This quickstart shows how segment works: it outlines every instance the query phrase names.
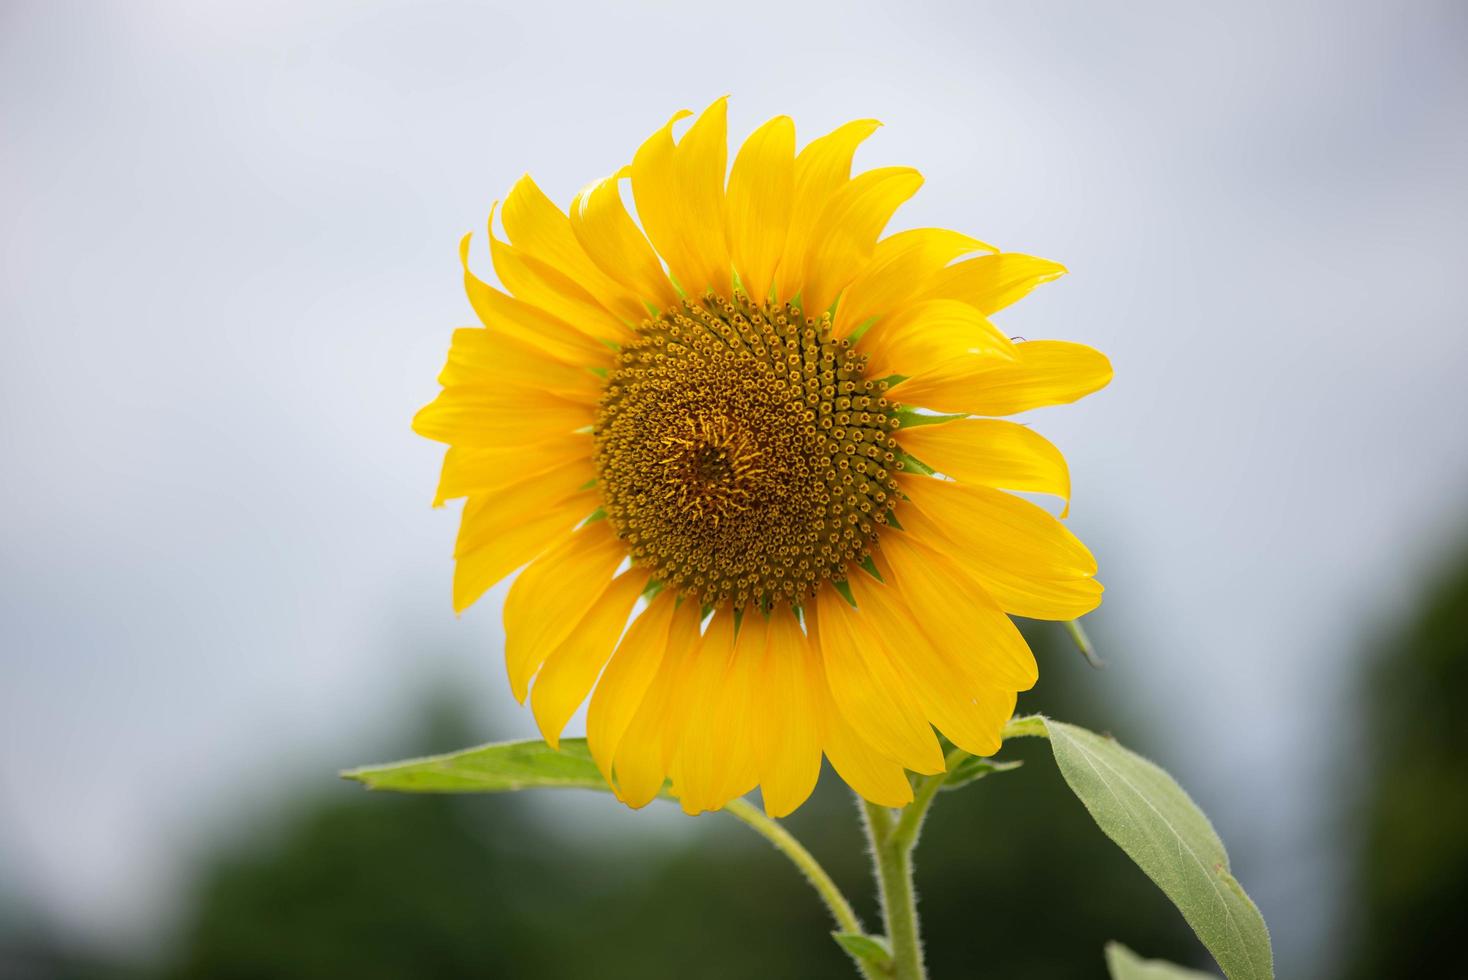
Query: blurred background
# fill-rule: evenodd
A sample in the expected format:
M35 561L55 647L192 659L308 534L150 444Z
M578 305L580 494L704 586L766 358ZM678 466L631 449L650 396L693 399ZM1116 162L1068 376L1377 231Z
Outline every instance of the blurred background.
M1468 894L1468 512L1468 7L1452 1L1216 5L938 4L27 3L5 0L0 18L0 977L446 977L846 976L820 905L792 869L729 817L626 810L598 793L449 800L370 795L335 779L338 768L535 732L503 681L498 589L459 620L448 605L455 513L429 509L441 450L408 431L412 412L432 397L451 328L471 322L454 248L524 170L559 201L620 165L670 111L730 93L733 132L788 112L807 139L856 116L886 121L857 162L918 166L928 183L893 227L939 224L1067 263L1073 273L999 316L1009 334L1086 341L1113 356L1117 381L1079 407L1034 413L1033 422L1069 455L1076 490L1070 524L1098 553L1108 597L1088 624L1109 667L1091 671L1052 624L1034 624L1043 680L1020 704L1110 732L1169 768L1212 817L1272 929L1281 977L1468 976L1463 944L1448 941ZM917 857L934 976L1099 977L1104 940L1198 966L1207 961L1174 909L1092 826L1034 745L1016 748L1031 764L942 798ZM853 807L830 779L790 823L873 918Z

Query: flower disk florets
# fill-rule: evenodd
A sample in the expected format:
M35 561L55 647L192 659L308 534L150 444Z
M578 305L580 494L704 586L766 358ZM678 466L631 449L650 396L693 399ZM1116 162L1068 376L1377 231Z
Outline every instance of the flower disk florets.
M824 581L844 579L850 565L864 560L897 499L898 446L890 434L898 425L884 382L864 379L865 357L832 335L829 318L807 319L791 306L754 305L737 292L733 301L710 295L699 303L686 302L639 327L641 340L622 349L618 367L608 379L596 426L596 466L607 519L627 543L633 563L650 569L662 583L710 604L732 601L736 607L800 601Z

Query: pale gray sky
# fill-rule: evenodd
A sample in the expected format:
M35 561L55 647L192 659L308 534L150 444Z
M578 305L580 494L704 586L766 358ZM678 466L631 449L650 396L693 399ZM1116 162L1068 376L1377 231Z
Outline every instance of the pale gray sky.
M28 3L0 10L0 631L0 875L64 925L118 943L144 937L177 898L178 875L219 818L260 807L270 771L322 767L321 752L399 723L416 678L439 669L479 683L497 736L535 733L504 690L495 599L456 621L447 600L454 515L428 509L440 450L409 433L410 414L432 395L450 329L471 317L460 293L455 243L524 170L560 201L621 163L670 112L729 92L735 132L788 112L806 139L854 116L885 120L860 162L914 164L928 182L898 224L941 224L1067 263L1073 274L1000 316L1009 333L1087 341L1112 355L1118 378L1096 399L1033 419L1070 457L1076 489L1072 525L1095 547L1109 592L1096 622L1112 665L1095 683L1126 694L1169 741L1165 759L1213 815L1275 931L1282 976L1307 973L1329 920L1335 869L1318 833L1331 820L1337 748L1365 736L1342 696L1361 631L1396 610L1465 528L1468 396L1468 12L1444 3L810 4L239 3Z

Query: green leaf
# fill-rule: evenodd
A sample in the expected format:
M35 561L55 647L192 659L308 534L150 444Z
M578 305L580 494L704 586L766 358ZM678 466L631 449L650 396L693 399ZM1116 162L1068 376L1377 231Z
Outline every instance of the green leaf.
M846 952L859 962L867 963L877 972L882 975L890 974L892 970L892 955L886 937L856 933L832 932L832 937Z
M534 787L584 788L610 791L589 753L585 739L562 739L559 752L540 740L496 743L439 755L343 771L342 777L363 783L368 789L422 793L504 792Z
M1261 914L1230 871L1227 852L1207 818L1186 793L1164 770L1109 739L1081 728L1047 719L1043 720L1061 775L1101 828L1172 900L1231 980L1266 980L1273 977L1272 953L1268 931Z
M1144 960L1124 945L1114 941L1107 944L1105 948L1106 961L1111 980L1217 980L1213 975L1178 966L1162 960Z
M968 756L952 769L941 787L942 792L961 788L991 773L1012 771L1022 765L1022 760L1006 761L998 761L971 756Z

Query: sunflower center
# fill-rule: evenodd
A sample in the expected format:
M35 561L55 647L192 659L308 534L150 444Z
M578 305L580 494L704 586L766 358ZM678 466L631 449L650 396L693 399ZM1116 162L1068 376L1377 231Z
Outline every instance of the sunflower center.
M806 319L790 306L754 305L738 293L732 302L712 295L697 303L687 301L639 327L640 340L623 348L618 367L608 380L595 429L598 480L608 521L628 545L634 564L651 569L659 580L706 603L797 602L825 581L845 578L849 566L864 559L896 500L897 445L889 433L898 426L883 383L864 379L865 358L831 335L829 317Z

